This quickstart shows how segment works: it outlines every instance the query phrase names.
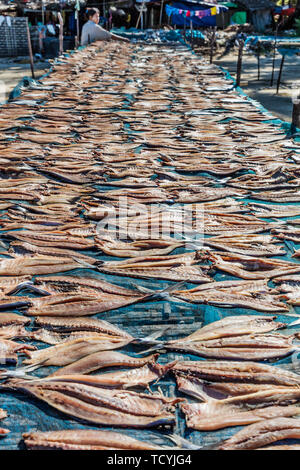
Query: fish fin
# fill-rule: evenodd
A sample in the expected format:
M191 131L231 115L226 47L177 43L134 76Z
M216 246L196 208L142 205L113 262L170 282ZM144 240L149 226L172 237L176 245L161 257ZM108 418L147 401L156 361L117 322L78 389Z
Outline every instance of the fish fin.
M181 281L179 282L171 285L161 290L157 291L152 291L152 292L147 298L147 300L152 300L156 299L161 300L173 300L173 299L170 295L171 292L178 290L185 284L185 281Z
M160 337L164 335L170 328L170 326L166 327L165 327L154 332L144 338L138 338L134 340L140 343L150 343ZM157 343L160 344L162 343Z
M291 242L287 240L284 240L284 243L288 250L289 251L293 252L294 254L295 250L295 249Z
M300 324L300 319L299 319L297 320L296 320L286 325L286 328L289 328Z
M94 269L96 265L92 265L81 259L79 259L73 256L72 259L75 261L84 268L93 269ZM104 263L100 262L98 262L102 264Z

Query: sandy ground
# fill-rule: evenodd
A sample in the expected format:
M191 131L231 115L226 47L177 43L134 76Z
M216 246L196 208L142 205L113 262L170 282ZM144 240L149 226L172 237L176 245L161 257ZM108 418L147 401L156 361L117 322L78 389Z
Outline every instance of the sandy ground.
M288 57L286 56L282 75L281 84L278 96L276 93L276 85L281 59L281 55L277 54L276 59L274 81L273 87L270 86L273 59L270 57L261 57L260 61L261 75L258 82L257 69L257 58L246 53L243 57L243 70L241 78L241 88L252 98L260 102L264 107L282 120L290 122L292 113L292 99L296 93L300 91L300 57L296 56ZM214 59L214 63L220 65L229 70L232 76L236 77L236 71L237 51L235 51L218 60L218 53Z
M23 58L18 58L17 60L11 59L0 59L0 103L5 102L8 98L10 93L19 82L25 77L31 77L31 70L29 61L27 57ZM49 68L49 64L46 62L36 62L34 65L36 78L38 78L46 72Z

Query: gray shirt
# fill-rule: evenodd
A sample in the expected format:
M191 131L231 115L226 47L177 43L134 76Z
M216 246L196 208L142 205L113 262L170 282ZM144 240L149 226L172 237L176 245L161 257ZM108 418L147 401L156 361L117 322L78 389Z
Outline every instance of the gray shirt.
M89 21L85 23L82 29L81 45L83 45L83 46L98 40L107 40L111 39L111 33L105 30L105 29L98 25L93 22L94 21L89 20Z

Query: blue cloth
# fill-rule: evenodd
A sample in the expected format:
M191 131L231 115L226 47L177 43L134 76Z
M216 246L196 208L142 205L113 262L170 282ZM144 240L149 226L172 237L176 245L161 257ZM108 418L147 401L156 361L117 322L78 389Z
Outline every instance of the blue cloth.
M202 18L195 17L189 17L185 18L182 14L174 14L174 12L171 16L171 24L175 24L179 26L184 26L185 23L188 28L191 20L194 27L197 26L199 27L204 26L216 26L216 15ZM197 5L193 5L186 3L174 2L171 8L173 7L177 9L188 10L192 11L207 10L207 6L203 7ZM166 7L166 13L167 11L168 4Z

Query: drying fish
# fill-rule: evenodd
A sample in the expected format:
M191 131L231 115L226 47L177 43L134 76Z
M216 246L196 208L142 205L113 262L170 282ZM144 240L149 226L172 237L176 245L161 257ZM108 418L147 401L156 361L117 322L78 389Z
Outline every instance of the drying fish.
M43 362L43 365L51 365L62 366L70 364L88 355L101 351L117 349L131 342L130 340L122 338L119 336L107 335L103 333L102 335L98 334L94 336L90 336L68 341L40 350L32 352L28 352L29 359L24 360L24 364L34 364Z
M124 434L110 431L93 430L85 429L78 429L76 430L68 430L44 432L31 432L23 434L23 438L27 449L34 450L118 450L158 450L163 448L146 442L140 441Z
M288 307L284 303L280 301L279 296L274 294L278 293L269 287L265 278L261 280L247 281L224 281L207 283L202 286L198 286L189 290L174 291L172 295L177 298L188 302L220 306L221 307L237 307L254 309L258 311L269 312L287 311Z
M79 383L96 387L115 388L131 388L140 387L147 388L152 381L157 381L167 373L173 367L174 363L171 363L164 366L156 363L152 360L143 366L126 371L109 372L92 376L73 373L65 375L62 368L62 374L51 374L50 379L53 377L55 380L64 382Z
M300 210L298 206L288 205L284 206L280 205L265 204L255 203L249 203L247 207L254 212L257 217L268 218L273 218L292 217L300 215Z
M196 252L183 255L175 255L154 257L141 257L133 258L119 262L107 262L98 267L99 270L108 273L141 278L153 278L177 281L182 281L184 280L195 283L210 282L211 278L205 273L209 270L209 266L200 266L196 264L198 260Z
M71 270L80 267L79 260L78 262L70 258L63 258L40 255L36 255L32 256L20 256L14 259L1 259L0 264L0 276L21 276L29 274L30 275L49 274Z
M70 416L92 423L106 425L111 425L121 427L129 427L144 428L165 425L173 425L176 421L173 413L174 407L182 399L173 399L158 395L139 394L135 392L120 390L113 390L89 386L76 383L64 382L56 381L54 377L52 380L46 379L30 381L24 381L16 379L11 379L5 383L5 388L13 391L16 390L33 396L45 402L49 405Z
M158 356L159 355L153 355L142 358L137 358L114 351L114 352L101 351L82 358L78 361L74 362L70 365L59 369L50 376L61 376L79 374L86 374L103 368L116 367L128 367L132 368L141 367L147 364L154 363Z
M159 240L141 240L129 243L119 241L109 240L96 240L97 247L101 249L104 253L112 256L125 257L136 257L140 256L145 257L145 256L166 255L170 253L176 249L176 248L181 247L183 243L174 241L173 243L169 241Z
M247 387L253 385L262 386L271 385L262 390L272 391L272 387L283 388L295 388L299 386L300 378L298 374L282 368L268 365L251 362L219 361L179 361L174 365L173 370L176 374L185 375L198 378L204 381L207 386L215 383L219 384L223 382L224 388L224 392L227 383L227 395L240 395L249 393Z
M83 332L102 333L115 336L119 336L125 339L131 340L134 338L123 330L108 322L97 318L78 317L72 318L74 317L52 317L43 316L35 318L35 325L57 333L65 334L69 334L73 332Z
M243 400L240 398L220 400L211 399L205 403L185 403L181 405L181 409L185 415L187 427L201 431L211 431L233 426L247 425L273 418L282 417L292 417L300 414L300 407L291 405L289 406L269 406L261 408L257 407L254 409L247 409L247 406L243 406Z
M251 450L263 448L267 449L267 446L276 442L285 440L286 439L300 439L300 420L286 417L276 417L278 418L268 419L244 428L236 434L227 440L221 443L217 448L221 450Z
M219 254L211 253L209 257L215 267L230 274L243 279L269 279L287 274L296 273L300 271L300 266L295 263L275 259L267 260L260 258L251 257L235 254Z
M20 241L22 241L40 246L52 247L61 248L78 249L79 250L90 249L95 246L93 241L85 238L70 236L66 234L60 233L39 233L25 232L22 230L21 232L15 231L10 232L6 232L6 235L10 236Z
M237 316L230 316L215 322L208 324L180 341L193 342L211 340L222 338L246 335L252 335L266 333L282 328L285 328L286 324L274 321L276 317L255 316L249 315L241 315ZM174 343L176 344L179 340L174 340L166 344L170 345Z
M222 251L230 252L250 256L268 256L283 255L286 253L281 246L276 245L276 239L270 235L245 234L241 233L242 234L231 236L233 235L224 235L216 237L204 238L204 244Z

